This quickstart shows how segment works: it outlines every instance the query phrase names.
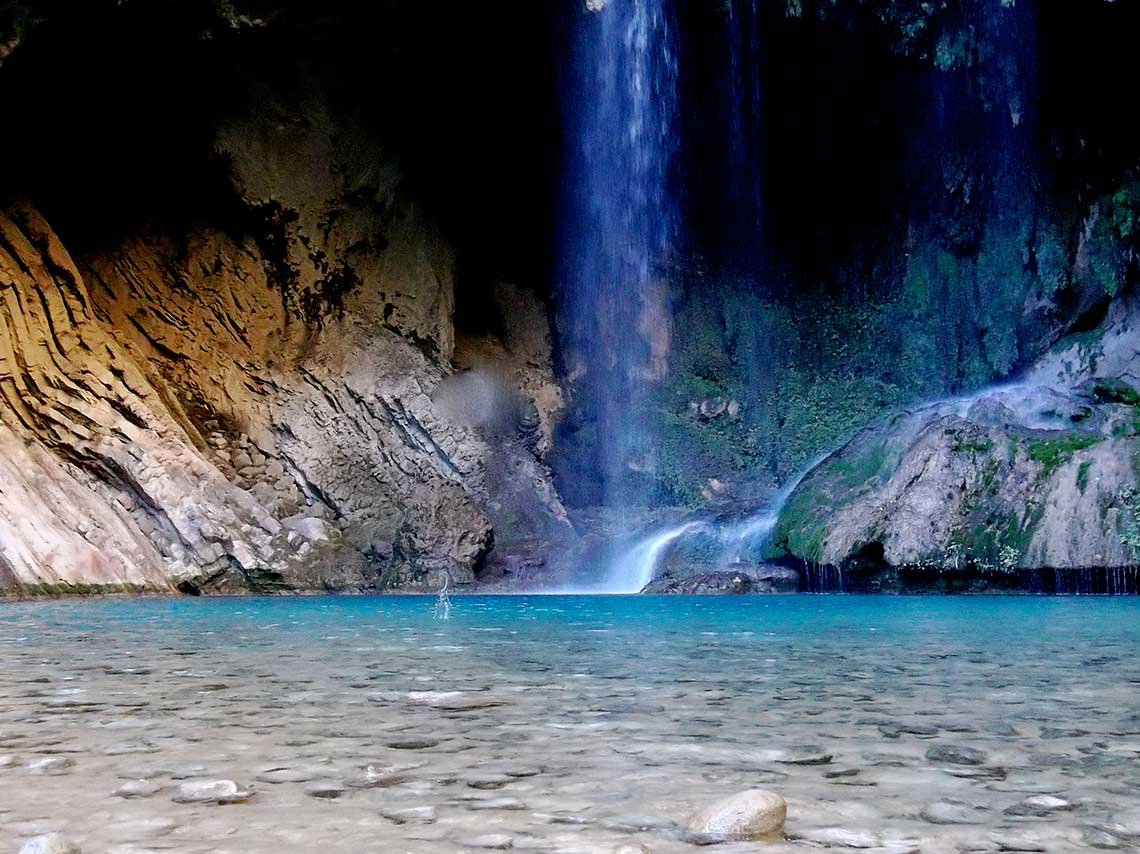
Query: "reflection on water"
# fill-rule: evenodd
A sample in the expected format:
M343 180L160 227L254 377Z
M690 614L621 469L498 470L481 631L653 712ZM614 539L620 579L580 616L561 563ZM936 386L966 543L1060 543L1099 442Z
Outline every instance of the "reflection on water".
M606 852L640 842L654 852L696 851L675 823L698 805L751 786L775 789L789 800L787 851L853 845L892 851L1087 850L1091 845L1128 847L1140 837L1140 602L1133 600L764 597L749 598L549 597L455 598L450 621L432 620L432 598L85 601L0 606L0 850L15 851L26 837L61 829L89 851L455 851L508 843L523 851ZM231 779L255 794L246 804L212 806L174 803L175 786L192 779ZM756 850L754 845L729 844L718 851Z

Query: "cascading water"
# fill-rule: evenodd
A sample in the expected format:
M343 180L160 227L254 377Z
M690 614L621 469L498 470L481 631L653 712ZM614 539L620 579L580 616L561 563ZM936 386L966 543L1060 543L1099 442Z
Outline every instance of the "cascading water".
M670 322L667 289L654 279L656 270L669 253L678 234L678 207L670 182L677 122L677 65L672 11L668 0L587 0L586 9L576 20L575 45L567 103L569 180L564 208L560 311L567 335L570 370L579 376L575 391L578 405L587 415L593 434L591 467L597 482L593 502L611 509L646 503L637 474L652 467L656 445L646 420L645 384L663 374Z

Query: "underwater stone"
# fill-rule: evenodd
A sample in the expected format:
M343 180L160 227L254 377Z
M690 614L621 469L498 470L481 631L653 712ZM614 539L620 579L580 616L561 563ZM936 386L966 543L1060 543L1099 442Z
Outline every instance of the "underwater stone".
M691 816L687 823L688 829L693 833L731 840L749 840L773 838L782 833L787 812L786 802L781 796L769 791L756 789L744 791L710 805Z

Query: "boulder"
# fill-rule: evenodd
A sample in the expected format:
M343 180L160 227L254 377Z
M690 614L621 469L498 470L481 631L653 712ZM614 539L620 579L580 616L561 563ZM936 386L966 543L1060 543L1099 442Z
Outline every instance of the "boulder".
M776 839L782 836L787 810L786 802L781 796L769 791L756 789L744 791L714 803L695 813L687 821L687 830L699 836L727 840L753 840Z

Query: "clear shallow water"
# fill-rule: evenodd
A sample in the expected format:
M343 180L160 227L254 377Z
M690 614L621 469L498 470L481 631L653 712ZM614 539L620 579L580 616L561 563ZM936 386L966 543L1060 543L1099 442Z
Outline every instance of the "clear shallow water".
M37 833L61 829L91 852L460 851L499 833L522 851L609 852L621 844L642 843L654 852L696 851L674 823L710 800L750 787L774 788L789 800L788 843L763 850L809 851L844 842L893 851L1088 850L1091 844L1129 846L1140 824L1140 599L809 597L543 597L456 597L449 622L431 620L432 600L418 597L80 601L0 605L0 758L0 815L0 852ZM176 805L171 789L185 778L233 779L256 793L246 805ZM399 767L384 787L352 788L366 765ZM150 780L157 792L130 801L112 793L134 778ZM1022 802L1045 794L1068 806L1038 816ZM931 748L974 748L980 765L959 764ZM53 756L70 760L66 767L37 771L26 766ZM398 811L428 805L435 815L413 817ZM757 851L756 844L726 844L717 851Z

